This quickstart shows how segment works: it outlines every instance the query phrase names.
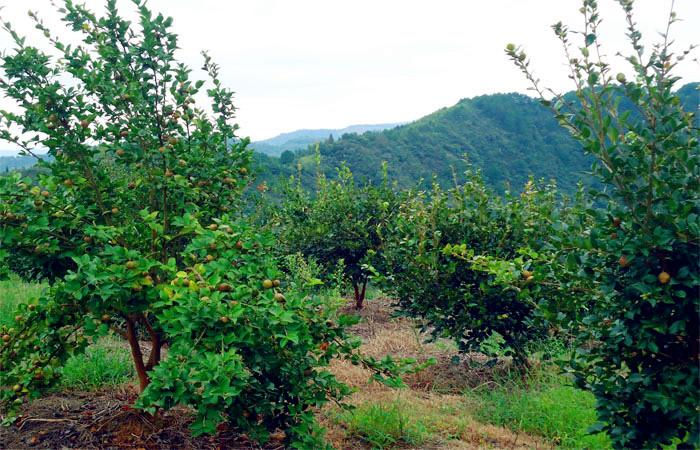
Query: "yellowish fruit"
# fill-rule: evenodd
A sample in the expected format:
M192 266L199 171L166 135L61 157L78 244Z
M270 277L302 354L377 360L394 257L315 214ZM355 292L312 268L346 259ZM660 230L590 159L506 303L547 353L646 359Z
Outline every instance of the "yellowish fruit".
M666 271L662 271L658 276L658 279L661 284L667 284L670 280L671 279L670 274L669 275Z
M274 285L273 281L268 279L265 279L263 282L263 286L265 289L269 289L273 287Z

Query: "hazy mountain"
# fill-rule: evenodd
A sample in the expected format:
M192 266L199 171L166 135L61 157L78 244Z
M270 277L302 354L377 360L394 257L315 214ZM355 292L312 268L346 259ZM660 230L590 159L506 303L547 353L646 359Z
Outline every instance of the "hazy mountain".
M272 138L260 141L253 142L250 147L257 151L272 156L279 156L286 150L294 151L302 149L306 149L309 145L325 140L332 136L336 139L346 134L354 133L361 134L370 131L380 131L398 126L401 123L389 123L387 124L353 125L340 129L303 129L281 134Z

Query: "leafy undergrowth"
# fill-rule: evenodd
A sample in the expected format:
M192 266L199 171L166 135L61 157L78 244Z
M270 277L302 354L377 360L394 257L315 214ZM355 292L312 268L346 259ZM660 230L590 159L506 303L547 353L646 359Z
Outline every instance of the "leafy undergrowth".
M135 374L129 352L120 340L112 336L106 336L96 343L88 347L85 353L71 357L67 362L63 370L63 377L60 384L59 389L72 389L91 390L103 387L119 385L133 380ZM13 326L15 322L14 318L16 306L22 302L30 302L39 295L44 286L36 283L27 283L14 276L9 279L0 281L0 325Z

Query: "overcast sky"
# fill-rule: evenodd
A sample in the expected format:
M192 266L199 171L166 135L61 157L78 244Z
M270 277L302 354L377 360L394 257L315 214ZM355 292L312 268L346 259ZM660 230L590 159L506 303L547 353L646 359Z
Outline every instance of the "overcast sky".
M509 41L524 45L544 83L559 90L570 89L560 49L549 26L560 19L574 27L581 25L580 0L246 0L149 0L151 8L174 17L174 29L180 36L181 58L195 68L200 67L199 50L207 49L222 66L222 78L236 93L241 133L257 140L300 128L338 128L353 124L394 122L414 120L439 108L454 104L461 98L497 92L526 91L527 85L502 51ZM604 19L601 38L609 55L628 48L624 35L624 17L616 0L599 0ZM700 43L700 0L676 0L676 11L682 20L672 31L680 49L693 43ZM664 26L671 2L664 0L637 0L637 19L646 41L650 43ZM53 14L49 0L0 0L2 19L11 21L20 31L32 32L26 9L38 10L48 20ZM677 73L687 81L700 81L700 64L688 60ZM8 49L9 39L4 34L0 36L0 48ZM87 5L99 9L103 0L87 0ZM124 10L130 10L130 1L120 0Z

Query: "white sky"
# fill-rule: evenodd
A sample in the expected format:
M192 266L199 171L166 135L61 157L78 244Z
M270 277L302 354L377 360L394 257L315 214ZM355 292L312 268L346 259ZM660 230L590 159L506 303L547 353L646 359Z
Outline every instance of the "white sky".
M580 0L246 0L149 0L151 8L174 17L174 31L180 35L181 59L194 68L201 67L200 50L207 49L222 67L223 82L235 90L242 135L258 140L300 128L338 128L353 124L411 121L465 97L498 92L526 92L527 84L502 51L508 41L524 45L544 83L559 90L570 90L561 52L549 25L561 20L575 28L581 24ZM36 34L26 13L28 9L38 10L49 23L54 15L49 0L0 0L2 21L11 21L18 30ZM683 21L675 25L676 50L700 43L700 0L676 0L675 9ZM599 0L604 20L601 38L609 55L628 48L624 35L624 17L616 0ZM647 43L651 43L665 24L671 0L637 0L636 17ZM700 64L689 60L676 72L687 81L700 81ZM6 34L0 33L0 48L6 49L10 43ZM85 0L88 5L99 10L103 0ZM123 10L130 10L130 1L120 0Z

